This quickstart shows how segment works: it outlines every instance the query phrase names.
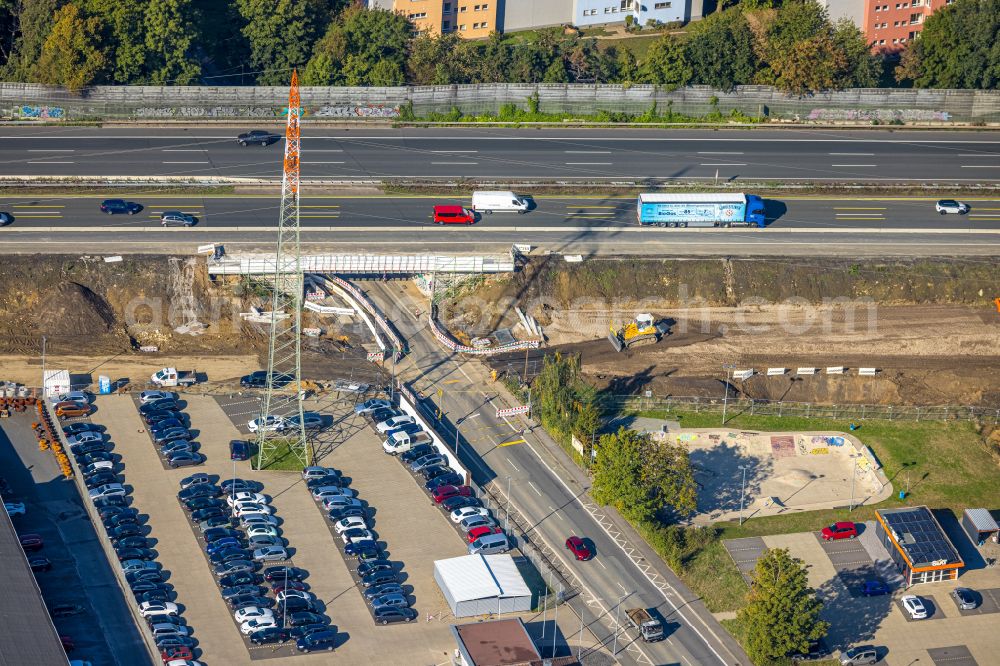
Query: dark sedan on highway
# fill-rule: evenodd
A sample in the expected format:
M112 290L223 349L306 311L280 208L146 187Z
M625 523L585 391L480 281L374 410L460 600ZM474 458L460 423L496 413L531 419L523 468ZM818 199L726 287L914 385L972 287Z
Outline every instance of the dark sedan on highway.
M113 214L124 213L134 215L142 210L142 206L138 203L127 201L120 199L109 199L103 201L100 206L101 211L109 215Z

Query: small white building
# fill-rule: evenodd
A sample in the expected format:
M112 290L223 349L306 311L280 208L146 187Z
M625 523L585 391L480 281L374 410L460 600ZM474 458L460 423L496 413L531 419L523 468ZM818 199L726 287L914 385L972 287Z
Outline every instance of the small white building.
M492 613L496 614L531 611L532 595L510 554L494 555L471 555L435 561L434 576L455 617L465 617Z
M43 379L45 396L49 397L69 393L71 390L71 380L69 370L45 370Z

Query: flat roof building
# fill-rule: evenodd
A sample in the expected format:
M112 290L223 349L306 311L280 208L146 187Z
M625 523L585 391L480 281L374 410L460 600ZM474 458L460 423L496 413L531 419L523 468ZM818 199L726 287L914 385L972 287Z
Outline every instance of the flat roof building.
M908 585L957 579L959 570L964 567L964 562L932 513L926 506L876 511L876 535L887 551Z

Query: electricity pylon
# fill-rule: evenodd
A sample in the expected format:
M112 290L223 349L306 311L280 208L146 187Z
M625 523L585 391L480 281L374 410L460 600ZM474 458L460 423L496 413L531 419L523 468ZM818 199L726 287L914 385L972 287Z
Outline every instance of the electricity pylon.
M289 454L297 457L304 467L311 464L313 455L304 428L301 381L301 317L304 285L301 265L299 203L300 195L300 121L301 109L297 72L293 71L288 102L281 205L272 289L271 315L266 389L261 411L257 439L259 449L258 468L264 468L278 456L283 445L287 445ZM271 430L266 420L269 415L285 419L285 428L280 431Z

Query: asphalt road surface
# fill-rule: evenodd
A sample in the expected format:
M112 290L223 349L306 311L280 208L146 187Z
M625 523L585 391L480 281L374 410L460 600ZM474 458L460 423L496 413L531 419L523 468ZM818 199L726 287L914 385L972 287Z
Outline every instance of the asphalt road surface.
M300 217L303 228L349 228L372 230L405 227L430 231L445 238L465 230L485 234L516 228L525 232L585 228L637 229L634 197L592 195L535 197L528 214L500 213L480 215L474 227L433 225L431 213L434 204L471 205L471 197L362 195L309 197L300 200ZM159 227L159 215L166 210L180 210L198 218L194 230L272 228L277 226L280 204L280 195L250 195L214 196L147 194L140 192L123 193L121 197L144 205L137 215L108 215L100 212L101 196L8 196L0 199L0 210L12 214L15 222L6 229L85 227L129 231ZM965 233L982 230L1000 229L1000 198L963 199L972 207L968 215L939 215L934 208L935 197L844 197L794 197L765 199L768 229L786 230L797 229L848 231L859 229L918 230ZM662 230L647 228L649 232L681 236L694 230ZM724 233L739 233L734 228Z
M519 434L520 423L495 417L495 393L481 365L441 349L421 320L393 321L406 338L411 350L400 373L426 396L433 397L445 415L441 434L450 441L456 423L459 429L459 456L480 484L491 483L499 496L506 495L509 480L511 503L532 528L526 534L535 544L544 543L554 552L553 556L582 583L585 593L573 601L575 610L608 650L614 649L617 637L618 656L624 663L705 666L749 664L741 650L679 580L654 579L664 585L662 591L606 532L587 508L595 509L579 485L556 471L561 464L550 457L539 441L540 434ZM625 632L625 608L655 607L667 622L668 639L648 645L639 641L634 631ZM427 302L414 302L400 290L399 283L366 282L362 286L384 310L407 314ZM576 562L567 553L563 542L572 534L588 538L595 548L596 558L586 562ZM502 520L502 513L498 510L493 514Z
M485 129L315 129L305 126L302 147L303 179L362 180L402 178L441 179L467 178L517 180L557 179L594 181L745 180L995 182L1000 176L1000 138L988 131L937 132L929 131L790 129L775 130ZM0 176L124 176L233 177L280 180L282 139L266 147L238 145L234 137L245 128L102 128L45 126L0 128ZM281 127L256 127L281 132Z

